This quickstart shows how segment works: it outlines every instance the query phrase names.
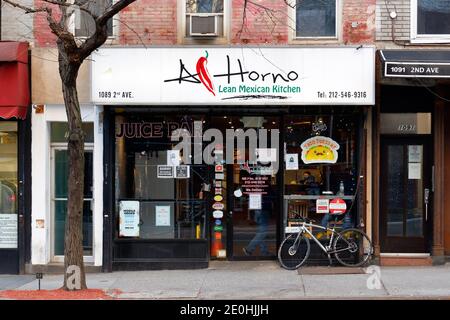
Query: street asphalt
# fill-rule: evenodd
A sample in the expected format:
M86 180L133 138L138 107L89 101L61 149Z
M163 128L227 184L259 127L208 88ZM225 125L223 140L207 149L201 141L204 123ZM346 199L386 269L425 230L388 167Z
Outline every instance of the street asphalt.
M370 267L362 274L300 274L295 271L283 270L276 261L240 262L224 262L216 261L210 263L209 269L189 270L170 270L98 273L87 273L87 283L89 288L106 290L113 297L121 299L304 299L325 298L358 299L372 298L379 299L450 299L450 264L428 267ZM14 289L19 290L37 290L38 284L33 275L0 275L0 290ZM41 289L56 289L61 287L63 276L48 274L41 281Z

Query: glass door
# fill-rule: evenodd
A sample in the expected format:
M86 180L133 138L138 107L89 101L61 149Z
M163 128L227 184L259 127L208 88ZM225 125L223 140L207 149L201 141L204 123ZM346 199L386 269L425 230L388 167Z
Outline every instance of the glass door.
M259 161L259 155L250 160L250 154L256 152L247 139L245 147L241 149L238 143L234 143L234 164L227 161L226 170L227 200L227 256L232 259L266 259L275 258L277 253L277 243L279 220L279 197L282 190L277 184L278 174L277 165L272 166L269 162ZM252 129L256 133L258 148L275 150L275 154L279 152L278 145L278 134L276 141L272 141L271 130L279 128L279 117L252 116L244 117L233 116L224 119L228 125L228 129L239 129L246 133L250 133ZM261 145L260 135L260 129L267 129L267 141L266 145ZM229 146L229 141L226 142L225 149Z
M62 262L64 258L64 247L65 225L67 211L68 191L67 187L68 175L68 154L66 145L65 146L52 147L52 165L53 169L52 194L52 206L53 210L52 223L53 227L52 238L52 260L56 262ZM85 262L93 262L93 146L85 146L85 168L83 218L83 246Z
M432 216L431 162L429 158L431 153L431 140L417 136L413 138L383 138L381 164L382 171L381 198L381 252L412 253L427 253L427 235Z
M0 273L4 273L15 274L19 272L18 225L18 195L17 191L18 187L18 163L17 159L18 155L17 134L17 122L1 121L0 124Z

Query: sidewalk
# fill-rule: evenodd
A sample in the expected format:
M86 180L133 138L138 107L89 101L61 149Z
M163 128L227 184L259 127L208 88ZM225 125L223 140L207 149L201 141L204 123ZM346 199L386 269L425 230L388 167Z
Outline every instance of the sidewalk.
M380 282L369 280L369 287L378 287L374 289L368 289L368 279L374 280L374 274L305 275L300 275L295 271L283 270L276 261L262 262L211 262L209 269L191 270L172 270L150 271L122 272L87 274L88 288L93 289L103 289L111 297L121 299L300 299L323 298L375 298L379 299L398 298L428 298L450 299L450 264L430 267L381 267ZM33 276L0 276L0 289L36 290L38 285ZM62 275L44 275L40 288L53 290L62 286Z

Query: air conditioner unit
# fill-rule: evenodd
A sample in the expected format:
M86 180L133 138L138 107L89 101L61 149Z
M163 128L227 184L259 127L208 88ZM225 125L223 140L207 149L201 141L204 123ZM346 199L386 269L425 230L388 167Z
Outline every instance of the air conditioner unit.
M190 35L194 37L213 37L218 36L217 24L218 22L218 14L190 14Z

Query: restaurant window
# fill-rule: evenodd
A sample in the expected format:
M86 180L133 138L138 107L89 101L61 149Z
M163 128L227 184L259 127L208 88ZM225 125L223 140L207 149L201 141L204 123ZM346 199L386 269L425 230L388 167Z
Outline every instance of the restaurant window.
M336 31L337 11L337 0L297 0L295 5L296 37L299 38L335 38L337 35Z
M318 205L317 199L326 199L330 201L335 198L341 198L346 202L347 208L351 208L355 199L357 184L357 162L358 150L357 145L358 117L351 115L316 115L312 116L288 116L285 123L286 147L285 172L284 176L285 184L285 195L294 196L294 200L288 201L290 218L307 217L320 222L325 213Z
M76 37L89 37L94 34L95 30L95 23L94 19L91 14L81 9L79 10L75 10L74 19L74 33ZM113 0L92 0L81 6L96 15L101 15L106 9L112 5ZM113 36L113 22L114 18L108 20L107 25L107 33L109 37Z
M443 38L449 40L450 36L450 0L412 0L412 18L412 34L413 38L420 38L424 40L428 39L431 40L435 39L437 40Z
M224 34L224 0L186 0L186 37L222 37Z
M207 166L202 164L186 164L182 150L178 153L173 149L179 142L171 140L172 133L178 129L192 133L194 121L203 121L202 116L154 116L156 115L116 115L115 166L116 230L115 239L204 239L206 235L205 224L206 210L204 190L208 180L208 173ZM194 145L190 155L194 155Z

